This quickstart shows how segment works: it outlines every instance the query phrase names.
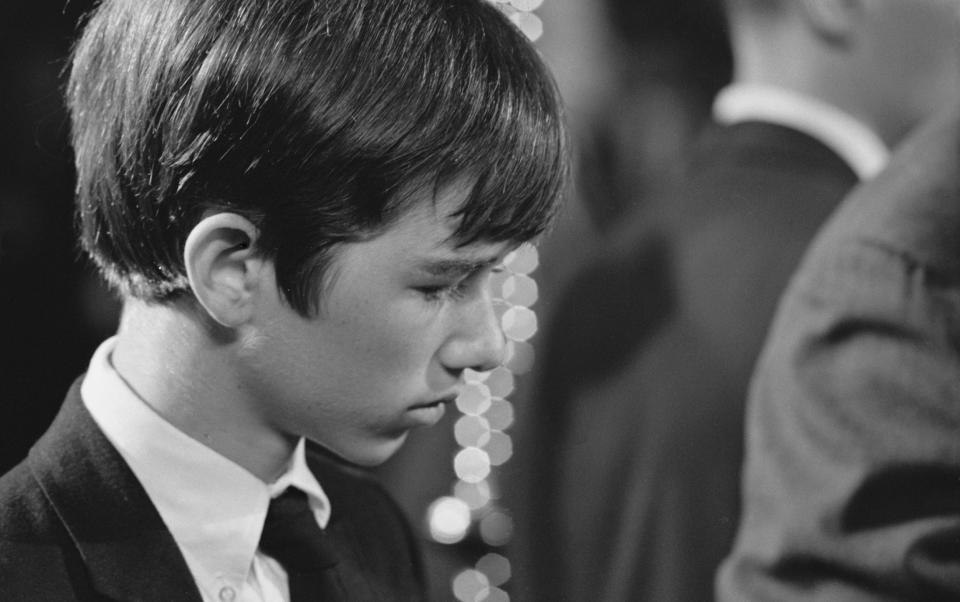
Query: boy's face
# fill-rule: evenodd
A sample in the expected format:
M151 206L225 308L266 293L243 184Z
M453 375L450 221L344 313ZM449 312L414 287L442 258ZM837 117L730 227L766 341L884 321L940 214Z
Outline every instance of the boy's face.
M428 194L376 239L343 245L332 263L317 317L303 318L280 300L276 290L266 296L255 330L243 346L243 378L266 424L279 432L311 438L353 462L367 465L383 462L399 448L411 428L435 423L458 391L464 369L490 370L501 361L504 340L491 303L489 276L513 245L509 243L477 243L458 249L449 238L457 222L449 217L467 192L453 186L441 192L434 203Z

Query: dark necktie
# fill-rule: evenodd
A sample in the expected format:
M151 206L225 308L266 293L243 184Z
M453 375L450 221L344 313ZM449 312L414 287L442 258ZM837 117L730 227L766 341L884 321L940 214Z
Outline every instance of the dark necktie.
M290 487L270 502L259 545L260 551L280 562L288 576L291 602L328 602L347 599L341 588L334 568L338 561L336 554L323 530L317 523L308 503L306 494L298 489Z

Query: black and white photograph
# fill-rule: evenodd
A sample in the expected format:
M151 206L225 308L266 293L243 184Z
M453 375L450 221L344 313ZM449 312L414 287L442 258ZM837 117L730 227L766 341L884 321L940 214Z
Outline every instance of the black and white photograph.
M960 602L960 0L6 0L0 23L0 602Z

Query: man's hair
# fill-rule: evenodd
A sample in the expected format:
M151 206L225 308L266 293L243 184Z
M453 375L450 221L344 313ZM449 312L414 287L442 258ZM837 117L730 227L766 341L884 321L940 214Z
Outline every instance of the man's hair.
M419 190L433 191L466 178L474 184L459 211L454 240L461 245L481 240L524 242L542 233L555 213L567 171L566 138L556 86L529 42L492 3L485 0L104 0L90 15L74 51L67 96L72 119L81 243L109 281L124 294L161 302L189 293L182 251L191 228L208 212L229 211L244 215L258 227L257 252L275 261L278 285L289 304L304 316L315 312L323 276L338 244L374 237L407 209Z

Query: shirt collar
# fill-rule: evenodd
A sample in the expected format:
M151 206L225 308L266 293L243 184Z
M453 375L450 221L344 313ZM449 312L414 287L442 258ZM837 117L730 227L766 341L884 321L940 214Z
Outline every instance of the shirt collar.
M326 527L330 516L330 502L306 462L304 440L300 440L292 455L289 467L275 483L267 484L239 465L184 433L165 420L137 396L112 366L110 357L115 345L115 337L104 342L95 352L81 387L81 397L92 417L135 474L184 554L185 560L199 583L221 578L242 583L246 578L256 552L269 501L289 486L294 486L307 493L310 505L321 528Z
M889 158L890 150L876 133L861 121L836 107L811 97L778 87L755 84L733 84L721 90L714 103L713 110L714 117L719 123L730 124L755 120L772 123L792 128L811 136L823 143L848 163L861 180L870 179L882 170Z

